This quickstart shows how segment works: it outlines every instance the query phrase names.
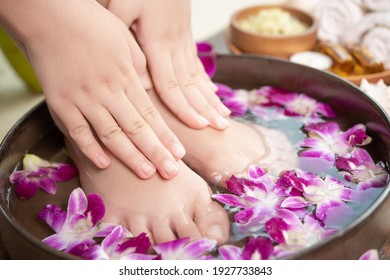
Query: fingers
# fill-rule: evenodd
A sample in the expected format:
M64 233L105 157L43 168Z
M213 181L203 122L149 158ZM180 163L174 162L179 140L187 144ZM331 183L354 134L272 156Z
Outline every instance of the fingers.
M104 105L92 102L82 102L77 106L69 106L63 111L64 105L56 113L62 121L64 129L75 142L83 153L99 168L105 168L110 164L110 160L104 151L102 145L108 149L131 169L141 178L146 179L154 175L157 170L163 178L169 179L176 175L178 168L176 160L184 156L185 150L175 136L163 121L151 102L142 102L146 105L137 108L131 103L126 95L122 94L110 99ZM157 127L156 131L151 127Z
M173 61L176 73L178 73L178 80L183 93L186 98L196 111L207 119L212 127L223 130L229 126L229 124L224 115L223 109L218 107L219 101L214 91L210 90L205 83L205 80L201 77L199 72L194 72L190 73L186 58L184 56L177 55Z
M111 161L107 154L104 151L99 143L96 139L92 132L91 128L89 124L84 117L77 108L73 106L69 106L66 111L61 110L57 111L57 113L51 110L51 114L56 124L61 131L69 138L73 139L76 144L86 157L96 166L101 169L106 168L110 165Z
M222 103L216 95L214 87L197 58L188 59L188 55L184 52L177 51L173 54L169 51L155 50L149 47L145 52L149 65L151 75L157 92L164 103L179 119L187 125L193 128L203 128L208 125L217 129L224 130L230 125L226 118L231 113Z

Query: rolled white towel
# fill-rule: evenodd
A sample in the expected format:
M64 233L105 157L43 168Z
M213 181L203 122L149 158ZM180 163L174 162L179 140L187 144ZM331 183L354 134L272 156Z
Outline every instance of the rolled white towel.
M389 11L390 9L390 1L388 0L361 0L362 2L363 7L371 11Z
M390 70L390 28L379 26L372 29L365 34L362 39L362 46L366 48L373 56L384 64L385 69Z
M325 40L333 42L338 42L339 35L345 30L353 26L357 23L362 20L364 14L364 10L361 6L361 0L322 0L315 9L314 14L315 18L319 21L318 38L321 40Z
M379 104L386 110L389 115L390 113L390 87L385 84L383 80L380 80L376 83L369 83L367 80L363 79L362 80L360 85L360 89L373 99Z
M363 37L367 32L376 27L380 26L385 27L390 29L390 11L388 12L374 12L365 14L361 21L357 23L353 26L351 26L339 34L339 42L343 44L348 45L360 43ZM390 4L390 0L388 0Z

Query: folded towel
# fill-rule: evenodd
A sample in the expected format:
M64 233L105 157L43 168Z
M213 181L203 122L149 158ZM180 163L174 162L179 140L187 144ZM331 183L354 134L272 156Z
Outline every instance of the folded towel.
M367 9L371 11L389 11L390 9L390 1L388 0L361 0L362 2L362 6Z
M374 83L369 83L366 79L362 79L360 86L360 89L373 99L379 104L390 114L390 87L385 84L383 80L379 80L377 83L373 84Z
M367 32L376 27L385 27L390 29L390 11L388 12L374 12L365 14L361 21L350 27L343 30L339 35L339 41L341 44L350 45L357 44L361 42L363 37ZM390 4L390 0L388 0Z
M361 6L361 0L349 0L345 1L335 0L322 0L315 9L314 14L319 23L318 34L318 39L334 42L338 42L338 38L341 33L346 29L355 26L358 22L362 20L364 14L364 10Z
M387 28L379 26L374 28L370 30L363 36L362 41L362 46L366 48L373 56L384 64L385 69L390 69L390 28Z

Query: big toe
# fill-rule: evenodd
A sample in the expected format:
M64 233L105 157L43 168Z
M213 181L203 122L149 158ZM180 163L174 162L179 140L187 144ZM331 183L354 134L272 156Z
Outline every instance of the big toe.
M216 202L210 202L208 206L204 207L200 207L196 209L195 216L195 222L197 225L202 236L207 238L216 240L219 245L223 244L227 242L229 238L230 224L226 211Z

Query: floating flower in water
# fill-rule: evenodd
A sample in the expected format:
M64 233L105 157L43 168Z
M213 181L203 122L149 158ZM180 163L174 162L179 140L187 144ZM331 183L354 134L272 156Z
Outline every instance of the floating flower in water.
M214 194L212 197L220 202L230 206L237 207L241 209L234 215L234 219L237 224L239 231L248 234L252 234L262 229L266 221L271 218L280 205L282 198L273 192L274 186L272 181L262 169L251 166L249 169L249 178L240 178L233 175L226 183L228 190L232 193L220 194Z
M209 259L213 257L207 256L207 253L215 249L217 242L213 240L205 238L190 242L188 237L175 240L171 241L154 245L153 247L156 252L160 255L163 260L186 260Z
M198 55L199 58L207 74L211 77L215 74L216 70L216 54L213 50L213 45L207 42L198 42L196 44Z
M57 189L57 182L64 182L72 179L79 173L75 166L69 164L50 162L39 157L33 154L26 154L23 159L23 170L13 172L10 177L10 180L14 187L15 192L18 197L23 200L31 198L37 193L40 188L51 194L55 194Z
M93 194L85 195L81 188L76 188L69 196L67 211L62 210L59 206L51 204L46 205L40 212L39 215L40 219L46 222L56 233L43 239L43 242L52 247L58 250L69 250L80 244L91 245L95 243L94 238L97 237L105 237L112 231L115 225L107 224L101 222L105 212L105 207L103 201L99 195Z
M338 157L336 161L336 166L340 171L340 172L347 181L352 182L357 184L357 190L365 190L371 188L379 188L384 187L387 183L389 179L389 174L383 166L381 162L375 163L370 155L366 150L359 148L355 148L351 153L343 156Z
M323 179L318 176L311 176L303 180L298 177L295 180L293 175L289 178L296 182L300 183L292 186L297 190L301 191L301 195L296 195L285 198L281 204L282 208L297 209L315 205L315 216L322 221L326 220L327 213L329 209L346 204L344 203L351 200L352 190L343 182L328 175Z
M223 260L266 260L271 259L274 247L270 239L263 237L257 237L255 238L249 238L249 240L246 244L242 249L236 246L232 245L221 245L218 249L220 255Z
M336 155L341 156L350 153L355 146L362 146L371 142L371 138L367 135L365 126L361 124L356 125L344 132L340 130L340 128L338 124L334 122L326 122L324 123L318 123L306 125L304 128L308 133L309 137L301 141L299 145L303 149L300 153L300 157L305 158L314 158L321 159L327 162L332 166L335 164Z
M159 259L159 256L148 254L148 250L150 249L151 245L150 241L145 232L136 237L132 237L131 233L121 226L117 226L102 240L101 245L97 244L90 246L84 243L77 245L68 251L68 253L78 256L84 259L95 260L142 260Z
M280 211L278 216L276 216L269 220L266 225L266 229L270 236L278 245L274 247L274 254L278 257L284 257L303 249L309 247L334 234L336 230L324 228L323 224L312 215L308 214L304 217L302 222L292 211Z
M305 94L289 91L280 88L274 87L266 86L259 89L258 94L262 93L260 94L263 96L267 96L270 104L276 105L284 108L285 115L290 116L300 116L320 120L319 118L322 117L334 118L336 115L332 108L327 104L319 102Z

